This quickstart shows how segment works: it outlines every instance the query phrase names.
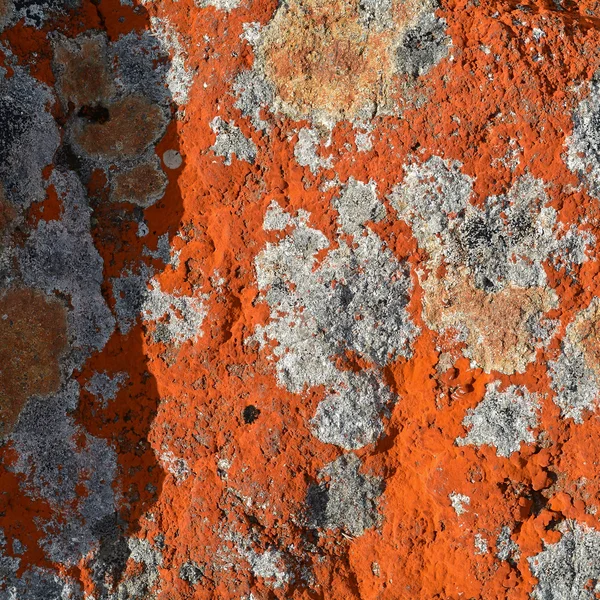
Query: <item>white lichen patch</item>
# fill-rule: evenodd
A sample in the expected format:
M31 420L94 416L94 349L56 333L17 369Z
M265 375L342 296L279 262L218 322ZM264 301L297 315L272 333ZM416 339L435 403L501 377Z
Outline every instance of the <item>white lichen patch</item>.
M155 342L161 341L165 343L182 343L202 336L202 324L206 315L205 302L207 298L205 295L191 296L172 294L162 291L160 284L156 279L151 279L151 269L143 265L138 273L124 273L121 277L112 279L112 287L115 300L115 310L120 331L126 335L139 318L146 323L154 323L154 329L152 334Z
M456 492L453 492L448 495L452 507L458 516L460 516L468 511L467 507L470 503L470 497Z
M202 336L202 324L206 314L204 299L200 297L176 295L163 292L158 281L152 280L144 300L141 312L143 322L156 322L154 334L155 341L175 342L180 343Z
M406 311L411 285L406 267L398 261L381 240L365 223L369 220L381 218L385 213L374 196L374 186L352 181L342 192L336 204L340 226L356 234L352 245L340 238L335 249L321 231L309 227L306 213L295 217L288 215L275 203L270 205L265 218L269 229L291 227L289 234L275 243L268 243L255 259L256 275L261 298L270 306L270 320L266 325L257 327L254 338L264 347L277 343L272 349L279 384L296 393L317 386L325 386L331 390L313 420L313 430L320 439L347 448L356 448L376 440L381 431L380 415L392 397L380 380L377 369L400 357L410 356L412 342L417 332ZM373 364L374 370L351 374L338 369L333 361L349 352ZM361 205L360 198L367 198L366 207Z
M202 8L213 7L218 10L228 12L238 7L240 3L240 0L195 0L196 5Z
M364 227L365 223L371 222L375 223L381 221L386 215L386 209L377 196L376 190L376 186L374 182L365 183L358 181L351 177L338 197L333 200L333 207L339 212L339 220L342 230L346 233L353 235L360 234Z
M519 451L521 443L533 443L535 439L532 430L538 423L538 412L540 408L537 395L529 393L525 387L512 385L499 392L499 381L487 385L484 397L477 407L468 411L463 421L463 425L469 429L467 435L456 440L457 446L474 445L478 446L489 445L496 448L497 455L507 457L514 452Z
M321 169L331 168L333 164L333 156L324 157L319 155L317 151L321 143L320 136L316 130L307 128L302 128L298 133L298 140L295 145L294 150L294 157L300 166L307 166L314 175Z
M512 540L512 533L510 527L504 525L496 539L496 557L502 561L507 561L517 563L520 557L520 549L517 543Z
M186 103L188 99L190 89L192 85L194 77L193 71L187 67L186 62L187 55L181 42L181 36L172 24L167 20L163 18L151 17L150 21L153 34L158 40L163 51L170 56L168 71L165 78L172 100L178 105L182 105Z
M532 573L539 580L530 596L535 600L592 600L597 597L600 592L600 532L583 524L570 521L562 522L560 528L562 536L559 542L545 546L544 550L537 555L528 559Z
M549 287L545 269L546 263L568 269L585 261L594 239L588 234L574 229L567 230L558 222L556 210L549 206L543 183L528 175L522 176L504 195L488 197L480 207L472 204L472 179L461 172L460 164L433 157L423 164L413 163L406 166L404 181L395 188L390 198L400 218L410 225L420 248L427 252L427 259L419 275L425 293L423 303L425 321L436 332L455 332L458 340L466 343L464 354L487 372L495 370L506 373L522 372L535 357L537 350L547 345L555 327L543 315L557 306L557 294Z

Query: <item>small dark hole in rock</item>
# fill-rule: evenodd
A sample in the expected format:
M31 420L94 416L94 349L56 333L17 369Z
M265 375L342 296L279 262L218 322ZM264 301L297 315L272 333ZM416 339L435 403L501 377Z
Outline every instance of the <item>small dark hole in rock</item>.
M99 105L95 106L83 106L79 111L77 116L88 119L90 121L101 124L106 123L110 118L109 110L106 107Z
M254 406L249 404L243 411L243 419L246 424L250 424L254 422L259 416L261 411Z

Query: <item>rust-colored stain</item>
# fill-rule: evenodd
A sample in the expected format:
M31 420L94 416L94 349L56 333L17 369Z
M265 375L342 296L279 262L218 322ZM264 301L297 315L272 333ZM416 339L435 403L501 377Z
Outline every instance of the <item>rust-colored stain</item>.
M163 0L16 0L0 3L0 574L1 600L272 600L591 600L600 596L599 343L600 130L600 10L595 2L428 0Z
M54 393L59 389L61 381L60 360L67 347L67 327L65 309L59 301L45 298L43 294L37 293L32 289L8 289L0 298L0 317L2 324L0 331L0 359L2 366L0 373L0 431L3 436L10 434L22 408L32 395L44 396Z

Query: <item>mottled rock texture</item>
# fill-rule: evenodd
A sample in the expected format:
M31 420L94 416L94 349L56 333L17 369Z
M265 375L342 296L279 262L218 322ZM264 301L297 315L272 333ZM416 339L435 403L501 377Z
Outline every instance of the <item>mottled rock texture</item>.
M591 0L0 0L0 600L591 600L600 596L600 4Z

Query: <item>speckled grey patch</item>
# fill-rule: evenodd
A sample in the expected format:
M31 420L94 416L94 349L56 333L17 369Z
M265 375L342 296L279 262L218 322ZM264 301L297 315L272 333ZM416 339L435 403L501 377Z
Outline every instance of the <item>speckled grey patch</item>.
M378 511L379 499L384 489L383 482L378 478L360 473L361 461L353 454L347 454L339 458L322 469L319 474L319 478L328 477L328 483L322 482L311 487L307 494L308 522L310 527L329 529L339 529L348 533L353 536L360 536L367 530L377 525L380 518Z
M268 243L255 260L257 279L262 298L271 308L271 319L266 325L257 327L254 338L262 345L275 340L278 344L272 351L280 384L297 393L319 385L326 385L332 390L318 409L313 421L314 433L321 440L352 449L374 442L382 431L381 416L393 398L377 371L350 374L335 367L333 359L349 350L380 367L400 356L410 356L411 343L417 331L406 310L411 285L406 267L399 263L376 234L365 225L365 219L379 218L385 215L370 185L353 182L343 190L337 203L341 224L358 234L351 246L340 238L337 248L331 250L317 263L316 254L330 248L329 240L319 231L307 225L308 214L301 214L293 218L272 202L265 218L270 229L294 226L290 234L275 244Z
M314 175L322 168L331 168L333 160L332 157L323 157L316 153L321 142L319 134L315 129L303 128L298 132L298 140L295 145L294 150L294 157L300 166L307 166Z
M44 498L52 505L54 518L45 527L48 534L41 542L50 559L69 565L74 565L91 550L96 539L94 532L96 524L115 512L115 497L112 485L116 472L116 453L105 441L91 436L75 423L71 415L76 410L79 400L79 384L70 380L58 394L46 397L33 397L23 409L11 437L18 459L11 468L25 477L22 487L27 494L34 498ZM85 484L90 493L82 497L76 490L79 484ZM78 435L86 440L83 446L75 440Z
M581 264L587 260L587 251L594 243L593 237L586 232L575 230L564 231L553 208L548 206L543 183L526 174L514 184L505 195L488 197L481 209L469 203L472 187L472 180L461 173L459 164L446 162L437 157L433 157L423 164L408 164L403 184L396 187L391 199L401 218L411 225L420 246L429 252L434 267L445 262L452 265L465 264L471 272L477 287L488 292L498 291L510 284L521 287L546 286L547 280L543 263L548 260L561 265Z
M597 375L587 363L581 347L577 343L577 334L576 323L572 323L567 327L565 336L561 343L561 352L557 359L549 363L549 372L551 379L551 385L555 393L553 400L561 409L561 415L565 418L571 418L578 423L583 422L583 413L595 409L600 395L600 385ZM576 321L584 321L594 318L594 314L598 309L598 300L594 299L588 308L577 316Z
M43 290L49 294L56 292L68 295L72 308L68 312L68 321L71 344L70 360L72 369L80 366L83 360L93 352L102 349L114 330L115 320L102 294L103 272L103 261L95 247L90 232L90 222L91 210L81 184L74 173L55 170L50 179L63 203L64 213L61 221L41 221L32 233L18 256L23 279L26 284Z
M216 135L215 143L211 148L217 156L225 157L224 164L230 165L234 155L237 159L253 163L256 157L257 151L255 144L251 140L246 138L238 127L231 123L228 123L219 117L215 117L210 124L211 128Z
M376 190L376 186L374 182L365 183L358 181L351 177L338 197L333 200L332 204L339 214L339 221L344 232L353 235L359 234L363 229L366 222L380 222L386 215L386 209L377 196Z
M7 77L5 69L0 69L0 181L3 185L7 199L19 207L26 208L32 203L42 201L45 196L45 188L41 171L51 163L60 142L59 130L49 110L54 102L54 96L47 86L30 76L24 68L15 65L11 76Z
M573 132L566 140L566 153L565 158L568 168L579 176L580 180L584 183L592 196L600 199L600 101L599 97L600 89L600 78L597 73L589 85L589 95L579 105L573 113Z
M426 74L429 70L447 56L451 42L446 33L446 21L433 13L437 3L429 9L422 12L416 21L403 32L396 52L397 68L399 73L407 74L416 77Z

